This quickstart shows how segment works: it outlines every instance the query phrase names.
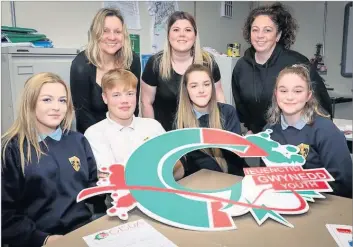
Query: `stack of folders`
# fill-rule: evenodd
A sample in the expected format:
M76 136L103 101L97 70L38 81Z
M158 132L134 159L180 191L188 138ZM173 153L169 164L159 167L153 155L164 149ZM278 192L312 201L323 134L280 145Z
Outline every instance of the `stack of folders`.
M46 35L38 33L37 30L30 28L17 27L1 26L1 43L3 47L10 46L23 46L49 48L53 47L52 41L46 37Z

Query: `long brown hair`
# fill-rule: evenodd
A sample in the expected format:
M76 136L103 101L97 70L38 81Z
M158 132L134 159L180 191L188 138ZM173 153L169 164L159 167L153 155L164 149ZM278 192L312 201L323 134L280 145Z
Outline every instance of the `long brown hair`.
M105 18L109 16L114 16L118 18L122 22L124 39L123 45L121 49L117 52L115 57L117 63L121 65L123 69L129 69L132 63L133 56L129 34L125 23L122 15L119 10L112 8L103 8L98 11L93 20L90 27L89 32L89 40L85 52L85 54L90 63L94 65L99 68L102 68L104 65L100 55L101 51L99 45L101 39L103 34Z
M195 43L191 49L190 52L194 59L193 64L205 64L212 69L213 63L211 56L206 52L201 49L201 47L197 28L195 19L192 15L186 12L182 11L176 11L170 16L168 20L167 31L167 35L166 40L163 51L157 54L160 61L158 64L156 61L155 65L159 64L159 67L154 69L159 72L160 75L163 79L168 80L171 78L172 65L172 61L171 59L172 55L172 51L171 46L169 40L169 33L172 26L176 21L181 20L188 20L191 24L194 30L196 37Z
M303 118L310 124L314 121L315 114L325 117L330 117L329 115L325 115L321 110L318 102L315 96L313 91L313 87L312 83L310 79L310 74L309 70L306 65L302 64L296 64L289 67L284 68L279 74L276 80L276 82L272 96L272 102L270 107L267 112L267 122L271 125L273 125L280 122L281 110L278 105L276 97L276 92L278 84L280 80L284 75L289 74L294 74L298 76L304 80L307 84L309 92L313 92L310 98L305 105L302 114Z
M22 171L24 171L24 166L26 162L31 162L32 159L31 154L31 146L35 149L38 159L38 160L43 153L38 142L38 131L36 127L36 117L35 113L37 102L42 86L47 83L60 83L65 87L67 96L67 111L65 116L60 125L64 132L66 132L70 129L74 116L74 110L70 90L66 83L58 76L52 73L39 73L29 78L25 83L24 90L22 94L17 117L13 124L2 137L1 141L2 143L2 152L3 162L5 162L6 147L13 138L17 138L19 147L20 156Z
M177 129L188 128L192 128L199 127L199 121L197 120L193 111L193 104L188 93L187 87L190 73L198 71L206 73L210 79L212 87L212 92L210 100L208 104L209 108L208 120L209 124L209 128L223 129L223 122L218 106L216 98L216 94L214 82L209 68L203 65L197 64L191 64L188 68L182 78L182 82L180 85L177 114L176 115L175 124ZM215 158L215 159L221 168L223 172L227 172L228 168L226 162L223 157L221 150L217 148L210 149L206 149L202 150L206 153Z

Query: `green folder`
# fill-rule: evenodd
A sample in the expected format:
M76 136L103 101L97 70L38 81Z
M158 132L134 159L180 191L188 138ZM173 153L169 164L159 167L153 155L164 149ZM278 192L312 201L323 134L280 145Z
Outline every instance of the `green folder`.
M5 38L6 38L8 42L16 43L21 42L30 42L42 40L46 39L46 35L40 34L5 34Z
M37 30L30 28L14 27L5 26L1 26L1 31L4 32L8 32L25 33L32 33L37 32Z

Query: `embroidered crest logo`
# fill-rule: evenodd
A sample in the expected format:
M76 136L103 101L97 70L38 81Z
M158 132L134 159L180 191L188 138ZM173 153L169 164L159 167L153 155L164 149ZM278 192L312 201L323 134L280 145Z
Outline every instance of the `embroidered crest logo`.
M306 159L309 153L309 149L310 149L309 145L302 143L299 145L298 144L299 152L305 159Z
M78 157L74 156L70 158L69 157L69 162L70 162L72 166L75 171L79 171L81 166L80 163L80 159Z

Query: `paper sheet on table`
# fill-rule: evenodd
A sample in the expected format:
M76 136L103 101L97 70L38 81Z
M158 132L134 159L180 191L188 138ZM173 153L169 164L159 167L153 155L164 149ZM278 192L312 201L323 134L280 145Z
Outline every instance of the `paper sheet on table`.
M326 226L328 230L336 242L339 247L351 247L353 246L352 235L352 226L346 225L326 224Z
M103 2L103 7L115 8L119 9L121 13L128 28L128 29L139 30L141 29L139 6L137 1L107 1Z
M97 232L93 234L83 237L84 241L88 244L89 247L141 247L178 247L144 220L141 219L136 221L120 225L113 228Z

